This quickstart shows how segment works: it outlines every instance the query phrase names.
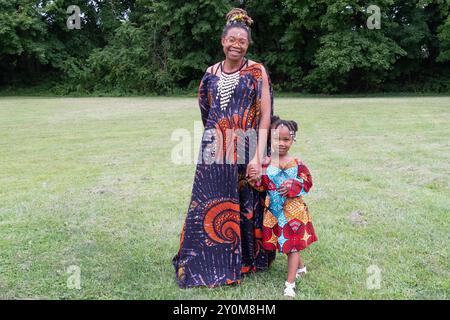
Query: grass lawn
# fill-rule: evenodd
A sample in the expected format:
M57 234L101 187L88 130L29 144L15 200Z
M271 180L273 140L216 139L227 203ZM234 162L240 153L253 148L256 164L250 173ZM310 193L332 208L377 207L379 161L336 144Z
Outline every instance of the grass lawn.
M287 258L280 254L270 270L245 277L241 285L213 289L201 288L182 290L176 286L171 260L178 248L180 232L189 203L195 168L195 164L175 165L170 161L172 149L178 142L170 140L173 131L181 127L193 132L194 121L201 121L196 98L27 98L1 97L0 102L0 299L59 299L281 299L287 267ZM310 272L298 283L297 299L448 299L450 294L450 97L292 98L275 98L275 113L288 119L295 119L302 127L291 153L302 158L311 170L315 185L306 198L319 240L302 254ZM81 271L81 289L67 287L68 279L73 279L72 265ZM377 268L380 272L380 286L370 287Z

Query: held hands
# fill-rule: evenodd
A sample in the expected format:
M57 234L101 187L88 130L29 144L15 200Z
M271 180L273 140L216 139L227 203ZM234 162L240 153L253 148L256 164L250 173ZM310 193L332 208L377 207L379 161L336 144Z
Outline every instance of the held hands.
M252 185L259 184L261 181L261 175L265 175L266 168L270 162L270 158L264 157L261 165L257 158L252 159L249 163L247 167L246 178L247 176L248 182Z
M262 167L258 160L253 159L255 160L250 161L248 165L247 164L246 177L248 179L249 184L255 184L261 180Z

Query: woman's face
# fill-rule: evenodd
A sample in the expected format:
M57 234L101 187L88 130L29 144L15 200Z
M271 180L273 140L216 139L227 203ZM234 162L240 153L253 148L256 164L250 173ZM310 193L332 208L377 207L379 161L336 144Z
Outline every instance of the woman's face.
M225 37L222 38L222 44L224 53L227 59L232 60L239 61L246 55L249 45L248 35L246 31L241 28L230 28L227 33Z
M283 156L287 154L293 142L293 139L290 134L289 130L287 126L278 126L277 129L273 130L272 133L271 146L273 150L274 153L280 155L278 156Z

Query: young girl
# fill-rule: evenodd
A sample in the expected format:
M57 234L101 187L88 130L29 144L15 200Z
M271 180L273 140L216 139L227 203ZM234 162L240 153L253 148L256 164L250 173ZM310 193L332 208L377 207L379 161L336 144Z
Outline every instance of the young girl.
M295 297L295 279L306 273L306 268L300 256L299 252L317 240L307 206L303 200L303 195L307 194L312 186L312 178L308 169L300 159L289 155L289 150L296 139L298 128L296 121L281 120L278 116L272 116L271 123L271 144L272 148L271 157L265 158L262 164L262 177L252 186L260 191L266 190L267 192L263 224L263 247L267 250L277 250L288 255L288 272L284 292L284 296Z

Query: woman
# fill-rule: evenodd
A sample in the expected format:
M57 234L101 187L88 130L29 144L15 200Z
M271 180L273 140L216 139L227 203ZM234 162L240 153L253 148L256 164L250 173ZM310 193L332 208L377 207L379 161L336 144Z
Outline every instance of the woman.
M223 31L221 40L226 60L209 67L201 80L198 97L202 120L205 127L199 160L196 170L191 201L180 239L180 249L173 259L178 285L183 288L198 286L212 287L225 284L240 283L242 274L268 268L275 257L275 252L265 251L262 247L262 217L266 193L257 191L249 185L259 178L261 171L261 159L270 152L269 130L273 107L272 84L262 64L249 60L245 57L251 40L250 26L253 22L244 10L236 8L227 13L227 23ZM252 130L256 133L257 143L256 150L246 150L250 144L236 133ZM216 161L212 163L203 163L204 157L210 150L211 144L215 145L211 154ZM245 146L245 158L236 156L237 146ZM231 131L235 133L230 137L227 133Z

